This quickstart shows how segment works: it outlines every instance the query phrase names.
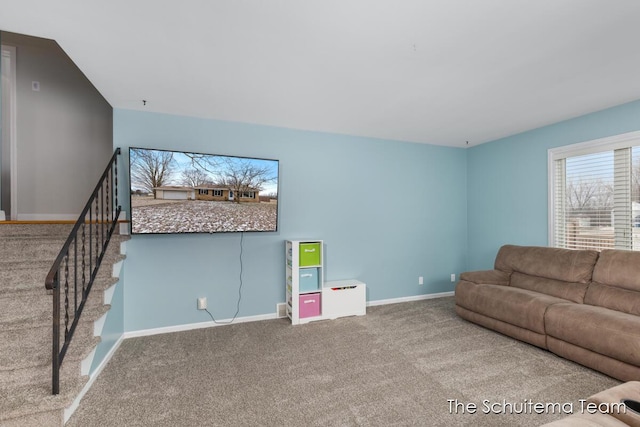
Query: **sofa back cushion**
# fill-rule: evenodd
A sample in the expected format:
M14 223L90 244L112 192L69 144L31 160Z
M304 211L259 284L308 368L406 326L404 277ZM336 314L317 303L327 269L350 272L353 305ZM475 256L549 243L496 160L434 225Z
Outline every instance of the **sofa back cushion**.
M502 270L508 273L519 272L527 275L541 277L560 281L586 284L591 281L594 267L599 254L597 251L587 250L575 250L545 247L527 246L503 245L496 256L495 269Z
M640 316L640 252L620 250L603 250L594 268L593 281L589 286L585 295L585 303Z
M568 282L524 274L515 271L511 276L510 286L533 291L560 298L578 303L583 303L588 284L584 283Z

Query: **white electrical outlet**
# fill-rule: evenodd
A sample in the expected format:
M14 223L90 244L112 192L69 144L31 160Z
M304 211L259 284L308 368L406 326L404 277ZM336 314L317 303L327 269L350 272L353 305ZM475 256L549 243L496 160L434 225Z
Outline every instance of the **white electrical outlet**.
M423 276L419 276L418 281L418 285L422 285L424 284L424 280Z
M451 275L451 282L455 282L456 280L456 275L457 274L453 273Z
M205 297L199 297L201 298L197 298L197 309L200 310L206 310L207 308L207 298Z

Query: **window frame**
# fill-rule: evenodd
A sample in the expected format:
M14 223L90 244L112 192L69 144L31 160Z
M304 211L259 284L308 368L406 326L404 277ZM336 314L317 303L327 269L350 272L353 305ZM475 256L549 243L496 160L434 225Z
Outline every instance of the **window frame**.
M548 179L548 246L555 247L556 198L556 190L555 192L557 170L555 161L567 158L615 150L620 149L640 146L640 130L626 133L568 145L548 149L548 161L547 165Z

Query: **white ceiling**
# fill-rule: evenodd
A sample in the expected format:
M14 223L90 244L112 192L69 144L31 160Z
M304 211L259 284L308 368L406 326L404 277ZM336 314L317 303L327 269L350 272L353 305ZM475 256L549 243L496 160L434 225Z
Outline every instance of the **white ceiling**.
M455 146L474 145L640 98L640 1L636 0L117 0L0 0L0 29L56 40L114 108L125 108L379 138Z

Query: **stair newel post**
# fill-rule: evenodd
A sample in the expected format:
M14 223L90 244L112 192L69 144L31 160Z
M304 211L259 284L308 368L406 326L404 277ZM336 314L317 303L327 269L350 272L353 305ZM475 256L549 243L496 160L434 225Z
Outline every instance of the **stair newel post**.
M52 394L56 395L59 394L59 378L60 362L59 358L60 346L60 302L59 271L57 271L54 276L53 283L53 306L52 351Z

